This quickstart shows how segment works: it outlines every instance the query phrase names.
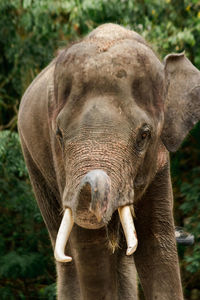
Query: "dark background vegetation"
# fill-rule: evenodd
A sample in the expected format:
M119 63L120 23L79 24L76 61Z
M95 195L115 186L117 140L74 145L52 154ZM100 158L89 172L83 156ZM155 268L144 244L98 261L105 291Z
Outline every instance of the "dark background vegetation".
M56 54L56 49L64 47L71 41L82 37L98 25L107 22L114 22L135 30L145 37L151 44L162 60L167 53L185 51L190 60L200 69L200 6L199 1L193 0L129 0L62 0L58 1L48 0L0 0L0 224L1 228L0 243L0 299L55 299L55 271L51 247L43 221L36 205L21 152L17 130L17 114L21 97L27 87L33 79L51 60ZM171 166L175 199L175 214L176 224L183 226L195 235L196 241L195 246L185 247L179 247L179 253L184 291L187 300L200 300L200 294L200 132L200 124L197 124L176 154L171 155L172 161Z

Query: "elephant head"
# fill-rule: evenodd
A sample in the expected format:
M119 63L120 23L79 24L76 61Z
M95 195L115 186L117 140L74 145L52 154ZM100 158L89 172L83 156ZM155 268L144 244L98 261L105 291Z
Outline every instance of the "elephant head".
M54 74L54 92L50 116L60 163L62 167L63 181L61 189L64 213L58 234L55 250L55 258L60 262L70 261L71 257L65 255L64 250L74 222L83 228L96 229L110 225L118 212L127 241L127 255L131 254L136 250L137 242L133 219L133 207L142 197L158 171L165 165L168 159L167 149L175 152L188 132L200 118L200 73L183 54L168 54L163 65L148 44L137 33L125 29L117 25L107 24L99 27L80 42L76 43L65 50L57 57Z

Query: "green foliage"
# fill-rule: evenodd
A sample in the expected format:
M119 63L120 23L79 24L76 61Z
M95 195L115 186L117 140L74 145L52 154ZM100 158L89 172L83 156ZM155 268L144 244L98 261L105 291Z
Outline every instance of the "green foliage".
M185 201L181 204L180 208L183 212L183 216L187 216L187 221L186 225L189 231L193 233L196 239L196 243L193 249L187 250L184 260L186 263L186 269L191 273L195 273L199 272L200 268L200 224L199 220L200 208L200 176L199 178L200 170L200 166L192 169L186 182L182 183L180 190L183 197Z
M196 0L103 0L5 0L0 0L0 130L5 130L0 133L0 223L1 227L0 246L0 291L1 299L31 299L30 297L37 299L55 299L55 273L52 260L52 251L42 219L34 201L26 168L22 157L17 134L10 131L16 130L18 106L23 93L33 79L51 60L56 54L56 50L65 46L73 40L79 39L101 23L112 22L121 24L136 31L141 34L149 41L161 58L171 52L177 52L186 51L187 55L196 66L200 69L200 3ZM182 148L177 153L172 155L172 171L175 200L175 214L177 225L182 225L195 235L196 243L194 247L182 248L180 252L182 272L187 299L195 299L193 291L200 289L198 278L200 274L200 224L199 220L200 204L200 171L199 167L200 155L200 141L199 137L200 125L197 125L183 144Z
M191 233L195 235L195 245L190 247L180 247L182 275L186 294L188 298L193 297L195 299L199 299L200 293L196 296L192 296L193 292L193 289L200 289L199 285L200 267L200 224L199 220L200 210L200 169L199 165L200 157L200 139L199 141L200 124L198 124L191 132L190 134L183 144L181 149L175 154L171 155L172 159L171 169L172 173L173 183L175 198L175 214L178 224L183 226Z
M181 204L180 208L183 212L184 215L188 216L186 225L189 231L193 233L196 239L196 244L193 249L188 252L185 257L185 261L187 264L186 268L189 272L194 273L198 272L200 269L200 224L199 220L200 210L200 176L199 178L200 171L200 167L195 167L190 173L188 180L188 182L184 182L181 186L181 193L185 201Z
M52 284L47 286L41 289L40 288L39 295L40 299L42 299L55 300L56 298L56 283L54 283Z
M40 300L39 293L44 290L43 294L47 295L49 290L45 291L45 287L52 282L54 275L54 268L52 258L52 251L45 227L33 197L26 167L21 152L18 134L10 131L1 131L0 134L0 222L1 231L0 242L0 291L1 299L30 299L28 296L31 290L33 296Z

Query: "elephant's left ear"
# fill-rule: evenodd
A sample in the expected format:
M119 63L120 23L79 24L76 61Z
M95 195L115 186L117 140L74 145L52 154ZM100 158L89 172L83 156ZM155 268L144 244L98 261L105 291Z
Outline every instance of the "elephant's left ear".
M171 54L167 56L164 61L165 83L165 109L164 118L165 118L163 130L161 134L161 138L164 144L168 150L173 152L177 150L181 143L188 133L192 128L200 119L200 73L198 69L194 67L192 63L185 57L184 53L179 54Z

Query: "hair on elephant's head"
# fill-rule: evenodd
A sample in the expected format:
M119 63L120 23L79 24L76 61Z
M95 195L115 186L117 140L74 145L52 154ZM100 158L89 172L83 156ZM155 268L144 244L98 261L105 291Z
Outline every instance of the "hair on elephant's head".
M200 118L200 73L183 54L171 54L166 57L163 65L141 36L134 32L113 24L107 24L99 27L90 33L86 38L63 51L57 58L54 76L55 105L52 118L53 126L59 145L66 176L64 181L63 204L65 212L58 235L55 253L57 260L66 261L71 258L64 256L64 250L73 222L85 228L96 229L112 223L118 209L128 246L127 254L133 253L137 245L137 240L134 234L134 226L130 207L141 198L154 176L167 163L167 149L175 152L188 132Z

